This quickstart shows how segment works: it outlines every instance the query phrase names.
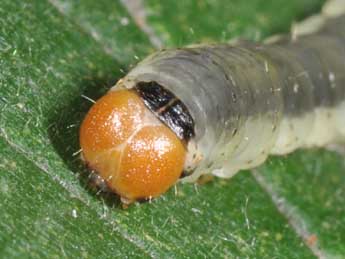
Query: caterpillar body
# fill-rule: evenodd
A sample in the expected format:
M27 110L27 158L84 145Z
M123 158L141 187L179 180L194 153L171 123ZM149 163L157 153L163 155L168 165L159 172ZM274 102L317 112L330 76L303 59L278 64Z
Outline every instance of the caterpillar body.
M92 107L81 126L80 139L83 157L91 168L95 169L110 188L121 196L123 201L128 203L138 199L145 199L157 196L164 192L180 178L184 181L196 181L201 175L211 173L220 177L231 177L240 170L252 168L260 164L271 154L285 154L302 147L322 146L345 141L345 0L327 2L322 13L296 26L291 35L270 39L264 44L241 42L234 45L219 44L190 46L185 48L159 51L143 60Z

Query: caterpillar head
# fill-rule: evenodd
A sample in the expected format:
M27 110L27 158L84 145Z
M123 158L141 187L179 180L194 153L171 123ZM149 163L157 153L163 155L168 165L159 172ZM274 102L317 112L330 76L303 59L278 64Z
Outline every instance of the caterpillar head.
M140 199L147 199L158 196L168 190L180 177L185 163L186 149L183 143L171 129L164 124L147 108L142 100L134 90L119 90L109 92L93 105L82 123L80 130L80 143L83 158L89 167L97 172L104 180L108 187L121 196L122 200L129 202Z

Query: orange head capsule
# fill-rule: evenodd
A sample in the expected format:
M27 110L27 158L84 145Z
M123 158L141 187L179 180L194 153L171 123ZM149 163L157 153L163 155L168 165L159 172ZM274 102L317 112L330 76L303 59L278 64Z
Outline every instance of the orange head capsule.
M83 157L90 168L94 169L104 180L110 189L116 192L126 201L132 201L138 199L145 199L158 196L168 190L179 178L183 170L186 154L185 146L172 130L162 123L145 105L135 91L129 90L110 91L95 103L88 113L81 126L80 133L80 141Z

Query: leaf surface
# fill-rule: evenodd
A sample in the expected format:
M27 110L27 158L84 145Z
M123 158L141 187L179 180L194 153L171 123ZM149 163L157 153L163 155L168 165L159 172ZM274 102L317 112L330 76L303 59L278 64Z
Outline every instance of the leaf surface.
M289 223L288 215L272 202L273 194L281 196L299 210L298 214L318 236L322 248L338 255L344 251L339 242L344 239L341 223L341 191L335 192L332 183L336 183L337 190L342 190L339 172L345 167L339 156L327 152L303 151L284 159L275 158L259 169L260 178L245 171L226 181L218 179L203 186L180 184L165 195L149 203L137 204L126 210L120 208L118 199L111 195L101 195L88 184L89 180L78 155L78 126L92 103L87 98L97 99L136 62L154 49L152 36L144 33L137 17L133 20L120 2L107 0L94 1L40 0L29 1L3 0L0 6L0 231L0 257L7 258L119 257L196 258L204 257L313 258L313 251L302 241L301 236ZM188 7L172 1L161 2L149 1L142 7L147 16L146 24L164 45L174 46L201 41L224 41L242 34L254 39L258 33L264 35L287 30L293 20L318 8L321 1L289 1L284 9L277 9L278 3L257 0L251 4L245 4L240 1L214 1L204 7L202 1L184 1ZM316 186L322 186L324 191L314 195L310 188L305 188L317 166L319 173L313 178ZM330 167L335 178L323 185ZM307 174L296 174L293 168L299 168ZM321 228L324 217L328 217L328 224ZM296 199L294 191L301 197L305 194L305 199ZM273 188L269 192L266 183Z

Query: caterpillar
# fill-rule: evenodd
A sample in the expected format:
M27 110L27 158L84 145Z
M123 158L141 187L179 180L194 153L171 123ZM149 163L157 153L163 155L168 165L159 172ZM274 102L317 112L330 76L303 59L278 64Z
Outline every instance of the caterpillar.
M201 175L210 173L227 179L243 169L250 169L264 162L270 154L286 154L298 148L320 147L345 141L345 0L327 1L321 14L310 18L294 27L290 35L271 38L262 44L243 41L233 44L196 45L177 49L161 50L149 56L138 64L105 95L96 102L85 117L80 129L80 142L83 159L91 169L95 170L108 188L120 195L122 202L126 203L158 196L165 192L180 179L185 182L195 182Z

